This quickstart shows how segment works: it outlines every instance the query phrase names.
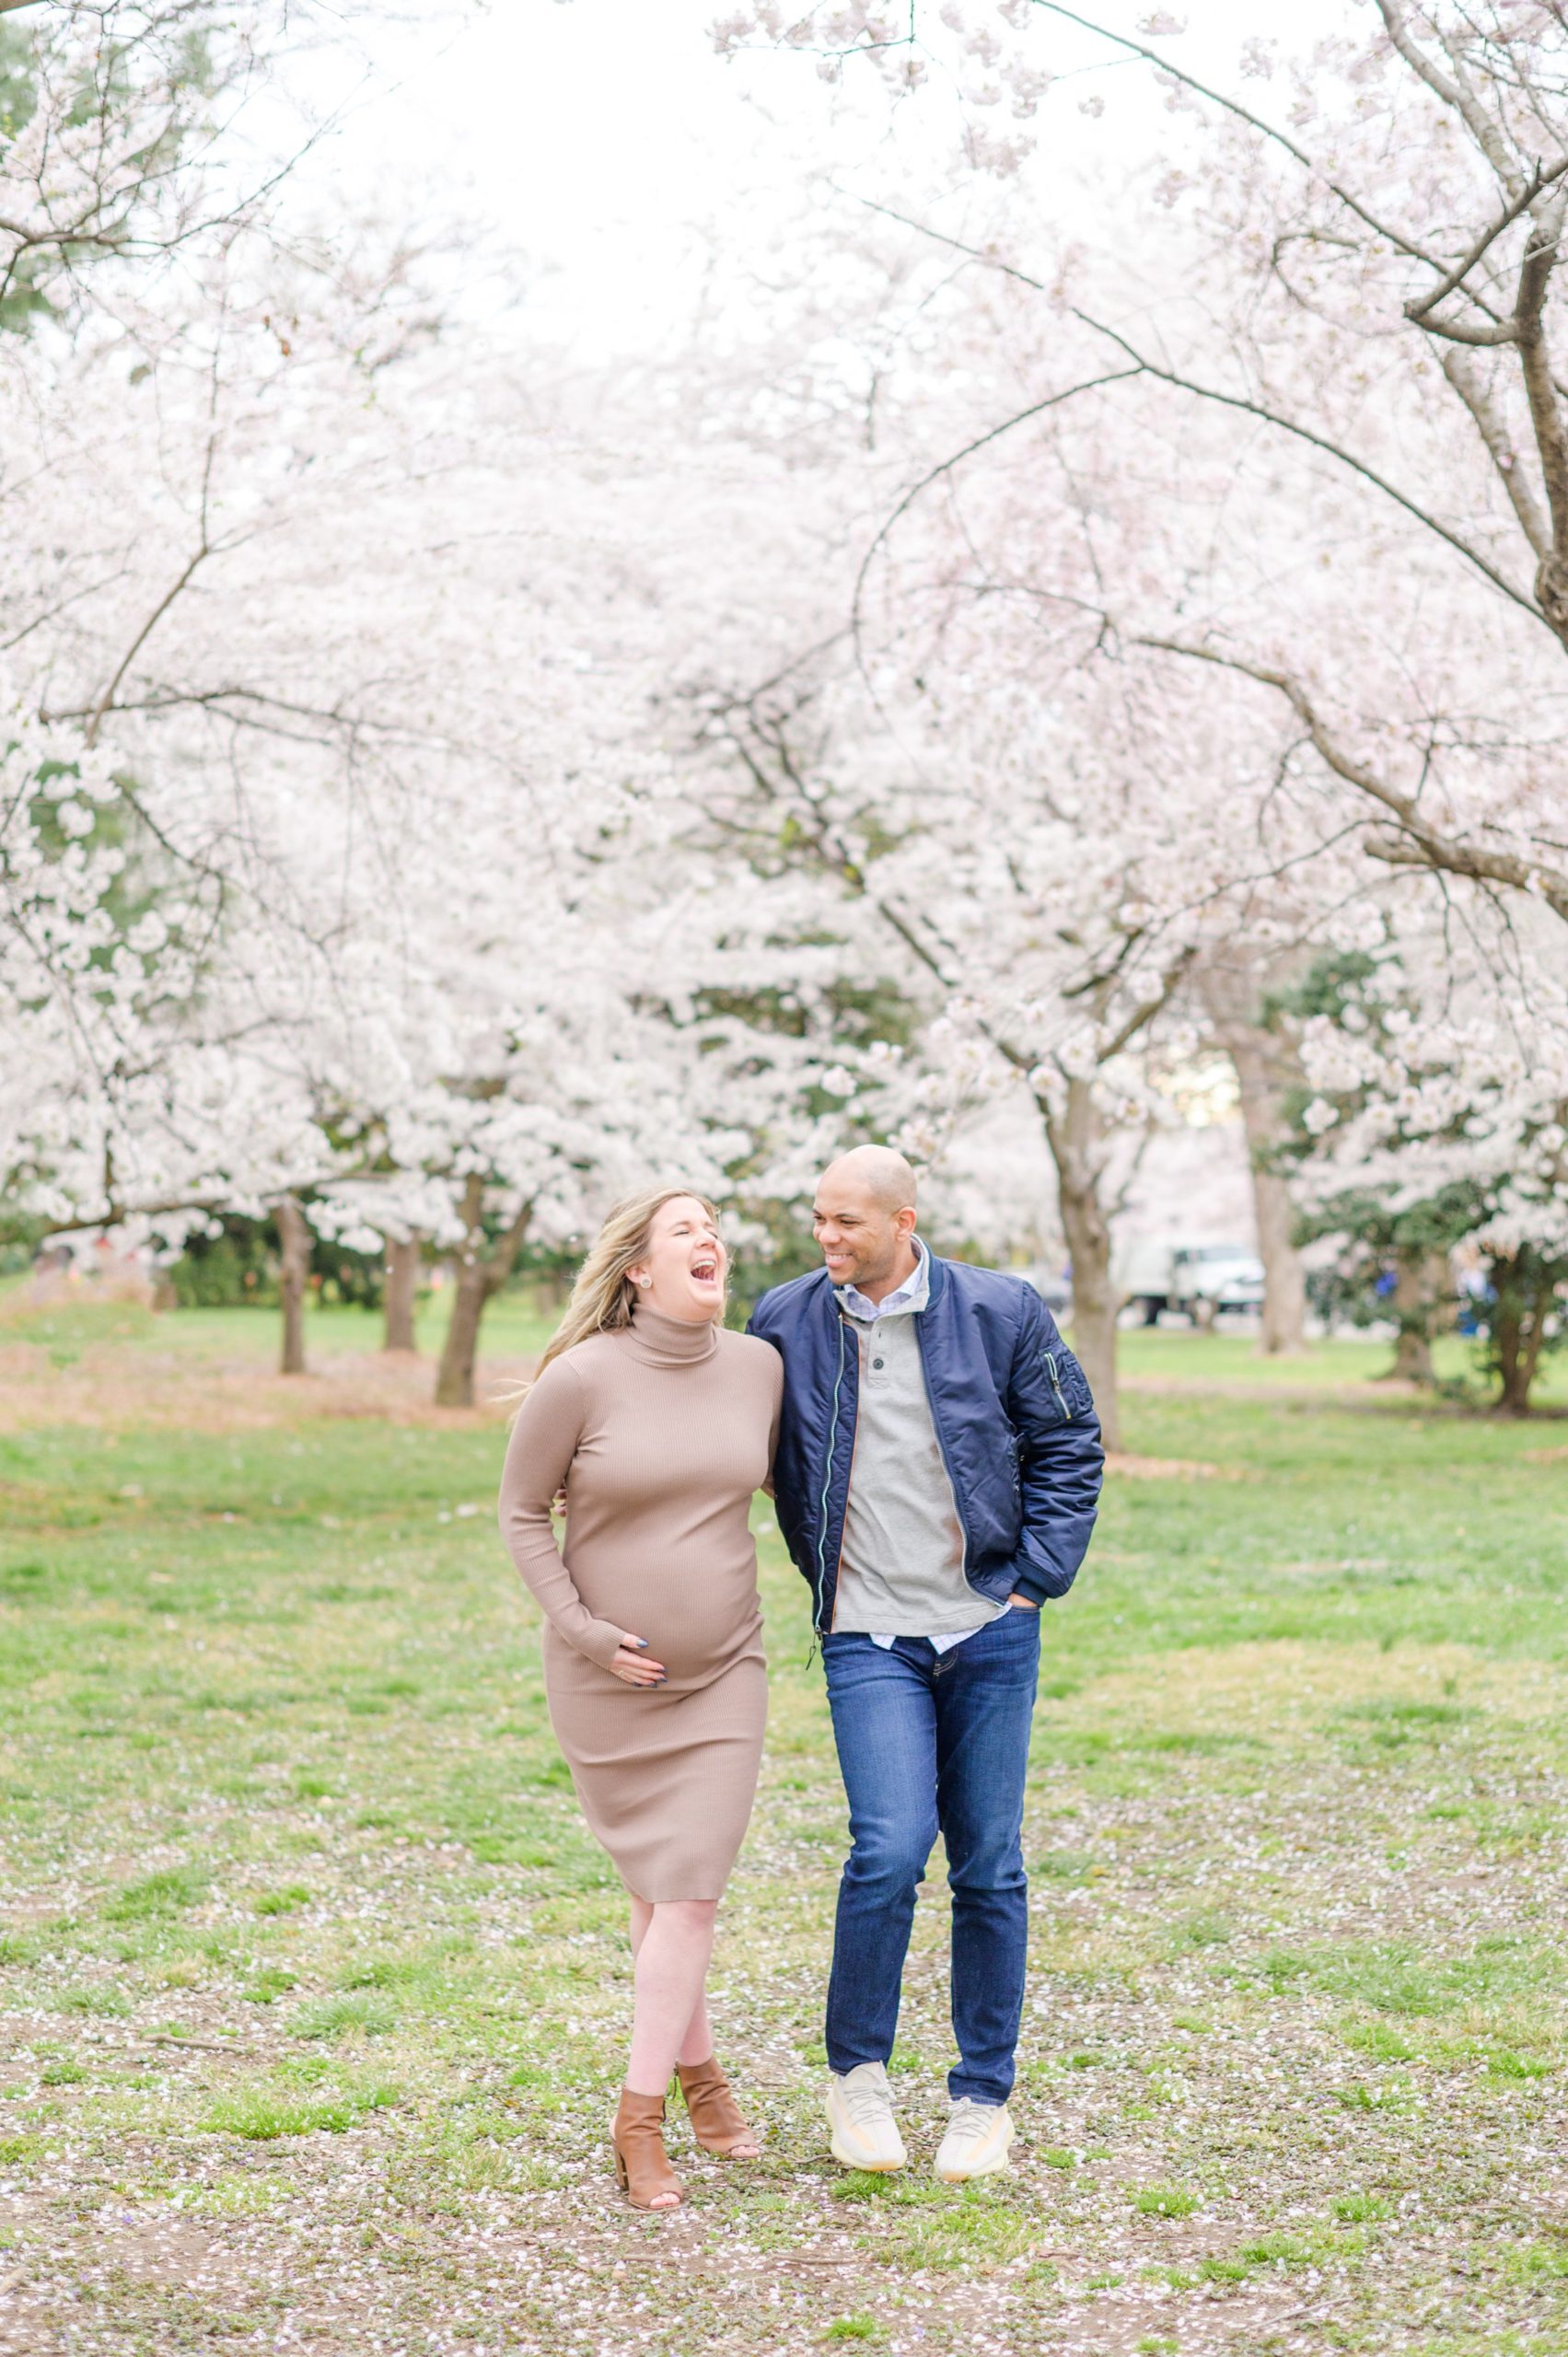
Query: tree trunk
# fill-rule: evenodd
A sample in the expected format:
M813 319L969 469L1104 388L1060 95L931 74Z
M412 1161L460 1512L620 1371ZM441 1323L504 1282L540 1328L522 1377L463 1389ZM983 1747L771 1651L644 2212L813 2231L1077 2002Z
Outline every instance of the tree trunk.
M474 1376L481 1321L492 1290L487 1267L476 1258L459 1260L452 1306L438 1368L435 1397L437 1406L471 1407L474 1401Z
M1529 1413L1530 1393L1539 1366L1553 1288L1550 1283L1532 1284L1521 1275L1516 1264L1495 1263L1493 1277L1498 1297L1493 1329L1493 1348L1501 1385L1496 1409L1501 1412L1520 1416Z
M275 1205L275 1217L281 1245L280 1292L283 1314L283 1335L280 1371L285 1375L303 1375L306 1371L303 1315L311 1249L311 1231L296 1198L285 1196Z
M1073 1345L1093 1393L1107 1448L1121 1446L1117 1364L1117 1295L1111 1271L1111 1237L1102 1197L1104 1165L1098 1113L1090 1081L1077 1077L1068 1082L1065 1108L1059 1111L1042 1102L1040 1109L1057 1173L1061 1220L1073 1270Z
M384 1299L384 1351L414 1353L417 1347L414 1325L414 1305L420 1264L420 1239L416 1234L405 1239L392 1239L388 1244Z
M1295 1354L1305 1348L1306 1290L1303 1265L1294 1242L1295 1209L1274 1158L1286 1132L1282 1109L1285 1092L1296 1076L1288 1043L1254 1019L1259 988L1254 976L1215 972L1205 977L1204 996L1221 1042L1236 1074L1240 1109L1249 1152L1259 1251L1265 1275L1260 1349L1266 1355Z
M1496 1405L1500 1411L1519 1416L1528 1411L1528 1382L1522 1320L1516 1300L1506 1300L1500 1302L1493 1326L1493 1349L1502 1387Z
M1429 1387L1435 1380L1432 1354L1432 1330L1441 1281L1438 1271L1446 1271L1443 1258L1422 1249L1399 1252L1396 1261L1396 1283L1391 1304L1399 1325L1390 1377Z
M474 1405L474 1381L479 1335L485 1306L508 1278L528 1227L532 1205L526 1202L485 1260L483 1224L485 1182L482 1175L470 1174L465 1181L462 1209L465 1237L459 1260L453 1304L437 1373L435 1399L437 1405L466 1408Z

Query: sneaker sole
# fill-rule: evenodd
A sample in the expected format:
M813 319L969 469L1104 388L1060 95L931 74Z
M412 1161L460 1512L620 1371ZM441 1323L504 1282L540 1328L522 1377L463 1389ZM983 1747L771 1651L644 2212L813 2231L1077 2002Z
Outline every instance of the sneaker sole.
M978 2177L1010 2172L1013 2166L1010 2156L1012 2138L997 2154L974 2165L954 2170L935 2166L934 2173L940 2181L952 2184L963 2183Z
M843 2147L841 2142L841 2132L830 2110L828 2117L830 2132L830 2151L832 2158L845 2167L871 2174L895 2173L907 2165L907 2153L901 2149L897 2158L865 2160Z
M831 2157L842 2165L863 2173L877 2174L894 2174L907 2166L907 2154L896 2159L863 2159L842 2149L835 2135L830 2145Z

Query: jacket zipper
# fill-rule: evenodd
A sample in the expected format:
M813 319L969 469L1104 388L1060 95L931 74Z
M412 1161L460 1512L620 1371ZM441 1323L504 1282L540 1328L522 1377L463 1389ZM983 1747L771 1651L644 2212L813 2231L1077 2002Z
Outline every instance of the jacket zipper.
M1064 1422L1070 1423L1073 1420L1073 1414L1066 1402L1059 1383L1056 1361L1053 1353L1047 1350L1042 1353L1051 1387Z
M858 1446L858 1413L855 1430L852 1442L851 1464L847 1473L843 1515L841 1525L841 1538L835 1564L835 1589L833 1608L826 1633L831 1633L836 1625L837 1610L842 1584L842 1573L844 1536L847 1529L847 1514L853 1484L854 1467Z
M809 1668L817 1649L817 1640L821 1633L821 1616L825 1585L825 1550L828 1502L831 1483L844 1362L844 1322L841 1312L839 1318L839 1353L833 1397L823 1486L819 1503L819 1526L818 1550L819 1570L813 1620L813 1640L806 1666ZM842 1536L840 1556L842 1561Z

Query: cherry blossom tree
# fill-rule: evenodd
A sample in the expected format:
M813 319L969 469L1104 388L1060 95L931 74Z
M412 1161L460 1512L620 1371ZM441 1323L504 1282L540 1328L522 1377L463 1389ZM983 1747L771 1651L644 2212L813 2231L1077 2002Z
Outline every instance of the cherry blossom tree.
M1311 975L1297 1000L1305 1074L1315 1090L1300 1107L1301 1183L1317 1233L1338 1238L1351 1264L1385 1255L1399 1275L1390 1306L1400 1326L1399 1372L1430 1376L1430 1334L1454 1299L1454 1256L1460 1248L1480 1258L1486 1290L1472 1306L1483 1321L1503 1410L1523 1414L1546 1351L1568 1338L1568 1032L1562 1018L1532 1023L1521 1007L1511 1053L1499 1059L1493 1015L1496 965L1509 946L1480 936L1438 941L1406 920L1378 946ZM1449 982L1440 1013L1418 976L1438 958ZM1555 921L1537 911L1533 921L1544 929Z
M1095 399L1180 421L1183 499L1219 447L1205 505L1217 508L1262 453L1265 499L1246 515L1258 575L1273 565L1280 532L1340 569L1334 600L1260 598L1249 634L1221 620L1221 591L1236 593L1234 533L1204 601L1168 533L1154 524L1167 577L1164 632L1157 595L1116 601L1143 641L1239 673L1281 700L1287 728L1366 817L1365 848L1388 862L1531 895L1568 917L1560 805L1548 760L1538 649L1568 644L1568 412L1552 350L1568 172L1559 14L1552 6L1376 0L1374 33L1333 38L1288 57L1281 35L1250 36L1241 48L1241 77L1283 85L1273 108L1202 81L1182 64L1178 19L1155 10L1138 39L1055 0L889 11L835 5L737 9L715 29L724 48L761 36L813 54L831 76L861 62L907 100L942 62L955 72L967 171L1020 172L1068 39L1146 65L1180 123L1180 147L1149 188L1172 222L1165 238L1143 212L1136 273L1161 291L1142 338L1116 323L1129 284L1125 215L1109 205L1105 246L1080 238L1073 255L1010 251L1005 228L976 246L933 222L911 227L1051 307L1059 328L1057 402ZM1397 576L1413 544L1427 552L1400 604L1424 600L1434 575L1464 620L1390 711L1379 666L1349 651L1372 617L1387 631ZM1476 676L1511 735L1468 725ZM1013 137L987 134L1001 108L1014 118ZM1117 389L1080 365L1098 354ZM988 436L1014 428L1017 417L985 419ZM1174 630L1177 589L1194 621Z
M966 600L944 612L940 649L922 638L909 651L913 679L878 673L885 699L899 688L900 735L874 727L851 682L840 688L857 735L837 743L825 719L826 689L798 679L712 710L708 742L722 764L708 807L762 869L784 865L836 886L851 907L875 919L907 988L927 1012L903 1140L923 1161L937 1156L955 1125L1006 1087L1026 1092L1055 1169L1060 1218L1073 1268L1074 1339L1113 1445L1118 1430L1111 1225L1124 1135L1163 1116L1157 1074L1192 1052L1192 1022L1180 1011L1181 990L1206 943L1236 931L1237 909L1214 892L1211 844L1190 825L1202 782L1154 755L1150 712L1124 697L1124 676L1078 661L1069 642L1044 675L1045 646L1030 622L1001 656L996 621L987 617L983 648L969 637L972 610Z
M1239 86L1190 70L1176 18L1154 11L1137 37L1051 0L1010 0L1006 6L743 8L718 27L722 46L761 38L813 53L824 74L876 73L904 109L946 108L959 135L947 185L878 190L869 203L947 273L947 367L970 410L928 402L926 443L877 542L935 502L960 510L970 569L993 598L1080 599L1098 616L1098 658L1151 675L1173 731L1193 725L1180 674L1210 680L1214 736L1255 749L1247 784L1208 800L1214 890L1233 890L1225 856L1243 834L1297 905L1261 949L1376 937L1390 912L1440 940L1443 921L1489 943L1490 991L1471 997L1451 1043L1481 1090L1521 1027L1553 1039L1561 960L1532 912L1568 915L1560 739L1567 438L1557 329L1565 175L1559 11L1539 6L1465 7L1377 0L1374 24L1292 52L1288 31L1246 41ZM1179 126L1169 155L1128 154L1114 99L1092 95L1083 111L1104 116L1105 168L1068 241L1040 222L1029 149L1068 100L1055 71L1093 60L1144 65ZM969 482L1015 451L1008 529L977 529ZM1434 1035L1450 1021L1452 1001L1442 966L1422 970ZM1530 1120L1550 1133L1557 1058L1547 1047ZM1387 886L1356 884L1346 851L1385 871Z
M0 331L89 323L106 300L123 303L133 287L153 285L217 243L276 227L291 175L330 128L300 98L300 58L350 44L355 18L399 14L395 0L3 0L0 26ZM422 22L452 12L439 3L418 11ZM265 109L271 116L264 132L254 119ZM370 69L356 56L362 82Z

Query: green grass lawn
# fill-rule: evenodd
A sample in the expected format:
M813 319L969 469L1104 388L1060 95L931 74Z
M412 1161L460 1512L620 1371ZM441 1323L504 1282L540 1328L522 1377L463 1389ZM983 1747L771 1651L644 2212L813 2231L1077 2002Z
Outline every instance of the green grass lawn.
M69 1364L100 1343L111 1329L183 1358L235 1357L262 1366L275 1362L281 1344L280 1313L273 1307L208 1308L157 1314L126 1302L107 1308L89 1297L65 1297L34 1307L25 1277L0 1281L0 1336L9 1330L47 1352L57 1364ZM339 1306L323 1308L308 1301L305 1312L308 1363L366 1354L380 1348L381 1312ZM556 1322L523 1293L503 1294L487 1308L482 1341L486 1355L504 1358L534 1354L542 1349ZM414 1320L421 1353L438 1355L448 1315L449 1296L434 1290L422 1295Z
M856 2341L907 2353L1409 2351L1447 2357L1568 2349L1568 2012L1563 1983L1568 1434L1419 1407L1359 1378L1378 1357L1350 1342L1276 1376L1232 1337L1130 1336L1129 1448L1220 1475L1115 1480L1083 1581L1049 1616L1028 1834L1034 1927L1015 2176L961 2192L928 2177L948 2056L940 1861L922 1902L894 2073L916 2164L901 2181L844 2177L822 2151L819 2013L843 1816L800 1583L763 1528L774 1697L762 1800L723 1921L714 1986L724 2053L768 2142L752 2168L680 2154L691 2201L669 2221L630 2215L615 2193L604 2145L630 2004L621 1898L575 1808L543 1713L535 1626L492 1522L499 1424L313 1417L316 1394L265 1428L20 1424L0 1439L0 1737L5 1837L0 1986L0 2351L614 2352L793 2351ZM245 1352L272 1328L119 1314L121 1355ZM89 1323L48 1345L62 1383L103 1330ZM334 1312L314 1332L322 1353L355 1345Z

